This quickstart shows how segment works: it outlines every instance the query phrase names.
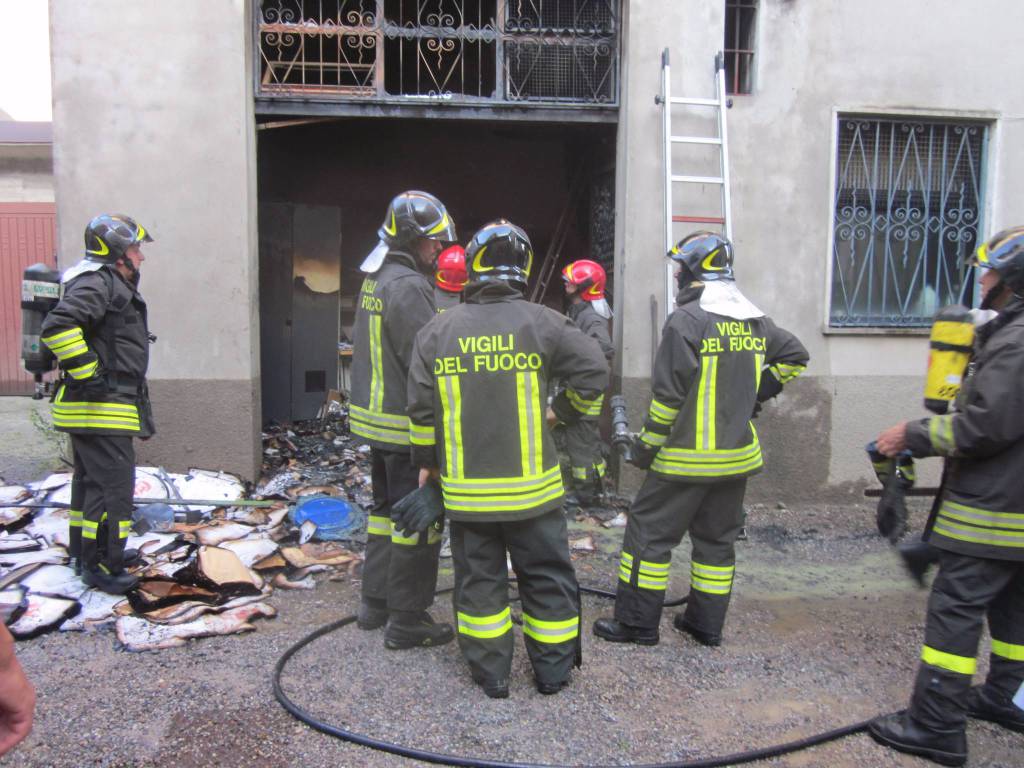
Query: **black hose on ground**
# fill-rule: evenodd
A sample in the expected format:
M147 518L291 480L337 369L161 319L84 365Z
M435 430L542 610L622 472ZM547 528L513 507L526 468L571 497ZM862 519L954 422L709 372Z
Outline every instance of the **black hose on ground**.
M316 640L354 622L357 616L350 615L317 629L290 647L278 660L273 671L272 681L275 698L290 715L318 731L368 748L430 763L475 768L569 768L545 764L511 762L440 753L402 745L358 733L320 720L294 703L283 690L281 678L288 661L299 651ZM716 757L695 760L632 765L631 768L715 768L745 763L775 757L839 739L865 730L871 720L863 721L782 744ZM589 587L580 587L582 592L603 597L615 597L615 592ZM688 600L685 596L675 601L665 602L666 606L683 604ZM451 592L452 588L440 589L436 594Z

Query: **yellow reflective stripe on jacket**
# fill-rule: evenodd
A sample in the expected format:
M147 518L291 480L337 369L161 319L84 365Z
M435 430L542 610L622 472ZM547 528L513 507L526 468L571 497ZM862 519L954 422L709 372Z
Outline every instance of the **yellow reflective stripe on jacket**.
M701 362L702 366L697 397L696 430L696 438L695 445L698 450L713 451L716 447L716 436L715 432L716 416L716 393L718 356L704 356Z
M755 370L755 392L759 389L764 367L765 355L764 353L758 353L754 352Z
M671 408L655 399L652 399L648 413L650 419L655 422L667 426L671 426L677 417L680 409L676 408Z
M392 414L370 410L351 404L349 410L350 429L352 433L362 437L399 445L409 445L410 439L410 426L408 417L401 414Z
M750 472L763 466L763 457L755 429L752 442L743 448L705 451L684 448L664 447L659 451L651 466L652 470L665 474L698 477L723 477Z
M955 442L952 424L952 415L935 416L930 419L928 424L929 436L932 446L936 453L940 455L951 455L955 450Z
M384 389L384 382L382 356L382 340L381 336L382 318L380 314L369 314L369 325L370 356L371 368L369 409L378 413L382 408Z
M70 329L41 339L61 363L89 351L83 335L82 328L75 327Z
M691 588L710 594L730 594L735 566L713 566L691 561Z
M410 441L412 445L423 446L434 446L436 443L435 430L433 425L420 425L410 422Z
M512 627L510 608L507 607L498 613L486 616L476 616L462 612L457 612L458 633L480 639L489 639L499 637L510 631Z
M55 427L75 429L88 429L121 430L128 432L141 432L137 405L122 403L83 402L65 402L66 388L61 386L55 399L52 411L52 420Z
M95 375L95 373L98 368L98 360L93 360L93 361L77 367L67 369L67 373L73 378L77 380L82 380L90 378Z
M368 515L367 531L368 535L390 536L392 523L389 517L384 516Z
M998 640L993 637L991 645L991 654L1013 661L1024 662L1024 645L1010 643Z
M807 368L804 365L796 364L777 363L770 366L771 371L779 381L780 383L785 384L800 375Z
M518 425L520 447L521 469L524 477L537 475L541 472L543 453L543 434L544 426L538 377L535 371L516 373Z
M464 474L464 460L461 423L462 407L461 387L459 377L454 375L440 376L437 381L441 399L443 427L445 438L445 461L444 474L453 478L461 478Z
M943 501L936 518L933 531L945 537L972 543L1014 548L1024 547L1024 514L1018 513L994 512L947 499Z
M976 670L976 659L972 657L961 656L941 651L925 645L922 647L921 659L924 663L956 673L967 675L973 675Z
M442 474L441 481L445 507L454 510L473 512L497 512L529 509L559 498L564 493L560 469L557 465L541 475L524 478L505 478L462 480L451 480Z
M579 616L557 621L549 621L537 619L529 615L524 611L522 615L523 634L538 642L551 644L555 644L575 639L579 633Z
M599 416L603 402L603 393L593 400L589 400L584 398L571 388L567 386L566 391L567 398L574 409L586 416Z
M654 447L660 447L664 445L668 439L668 435L664 435L643 430L642 430L638 438L643 442Z
M411 536L407 536L396 529L392 522L390 535L392 544L411 546L419 545L420 537L419 532L414 532Z
M595 473L599 478L603 478L606 474L607 470L607 466L605 461L602 458L599 462L594 465Z

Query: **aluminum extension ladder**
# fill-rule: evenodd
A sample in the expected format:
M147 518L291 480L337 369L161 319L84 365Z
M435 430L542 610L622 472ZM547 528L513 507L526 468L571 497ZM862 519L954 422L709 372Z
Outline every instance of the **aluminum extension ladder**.
M730 104L726 96L724 55L721 51L715 56L714 69L715 98L671 97L669 48L662 53L661 92L655 101L662 106L663 138L665 248L666 253L678 242L673 231L673 223L707 224L721 226L727 239L732 239L732 227L726 111ZM717 185L721 191L721 215L678 215L673 213L674 184ZM720 172L718 176L700 176L674 172L672 165L673 144L717 146L720 159ZM716 111L718 136L696 136L674 135L672 129L672 105L708 108ZM666 316L671 313L675 298L673 265L668 263L666 275Z

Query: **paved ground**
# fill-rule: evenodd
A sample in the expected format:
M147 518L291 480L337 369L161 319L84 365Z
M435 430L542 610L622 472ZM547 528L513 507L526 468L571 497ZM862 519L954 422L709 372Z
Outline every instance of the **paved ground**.
M35 401L28 397L0 397L0 479L11 484L22 483L39 479L63 467L59 459L63 438L50 427L50 403L46 400Z

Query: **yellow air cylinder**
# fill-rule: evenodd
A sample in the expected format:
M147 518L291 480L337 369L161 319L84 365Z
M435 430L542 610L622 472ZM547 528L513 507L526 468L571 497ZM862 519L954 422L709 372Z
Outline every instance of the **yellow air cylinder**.
M960 390L971 355L975 329L969 310L961 305L952 305L940 309L936 314L930 334L930 351L925 389L925 408L938 414L946 413L950 403L955 400Z

